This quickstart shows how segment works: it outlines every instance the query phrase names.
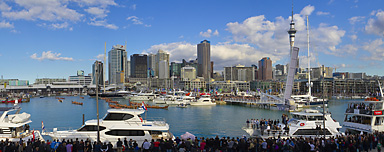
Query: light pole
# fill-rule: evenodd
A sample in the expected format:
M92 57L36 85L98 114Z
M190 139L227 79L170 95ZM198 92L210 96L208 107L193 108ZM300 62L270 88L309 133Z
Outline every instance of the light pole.
M96 71L95 69L96 73L95 75L96 79L95 77L96 81L96 96L97 112L97 142L101 141L100 140L100 132L99 125L100 127L99 122L99 110L98 95L98 73L99 75L98 65L95 67Z
M322 77L322 82L323 86L322 84L323 89L322 87L323 92L322 90L323 94L323 102L322 100L323 104L323 128L324 140L325 142L326 135L325 128L326 130L325 125L325 106L324 91L324 83L325 85L324 80L325 75L324 74L324 70L322 69L323 70Z

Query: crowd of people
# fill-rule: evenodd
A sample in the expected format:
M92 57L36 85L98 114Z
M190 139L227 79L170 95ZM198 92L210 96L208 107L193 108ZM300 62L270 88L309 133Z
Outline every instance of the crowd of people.
M137 152L141 151L146 152L313 152L342 152L371 151L375 150L380 152L384 141L384 133L374 133L372 134L356 134L342 135L325 139L321 137L307 137L289 138L283 139L279 137L272 137L267 139L255 138L248 138L245 136L239 138L221 137L209 138L199 137L183 139L177 137L174 139L168 139L146 140L140 145L134 140L120 139L115 143L108 142L108 143L85 141L76 139L72 140L52 141L42 141L38 140L30 141L31 140L25 141L21 140L17 142L3 141L0 142L0 151L3 152L116 152Z

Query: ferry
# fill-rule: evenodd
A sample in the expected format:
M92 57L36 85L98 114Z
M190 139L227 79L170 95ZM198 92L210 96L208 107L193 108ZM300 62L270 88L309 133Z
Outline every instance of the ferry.
M16 105L12 107L0 107L0 112L2 112L2 114L0 118L0 140L6 141L5 140L7 139L13 142L20 141L20 139L25 140L23 141L38 139L43 141L44 140L39 131L37 130L32 130L34 131L29 130L29 125L32 121L30 119L31 115L27 113L23 112L24 113L20 113L21 109L19 106Z
M175 138L169 131L169 124L165 122L165 120L160 118L156 118L145 120L140 116L146 111L142 109L109 109L103 119L99 120L100 142L109 142L116 143L119 137L122 141L124 138L136 140L140 147L146 138L149 142L153 139L158 139L162 138L164 139ZM72 130L58 131L57 128L53 128L53 132L46 132L45 135L49 135L53 139L57 139L61 141L63 139L76 139L83 140L90 139L92 142L97 141L97 120L87 120L83 126L76 130Z
M256 127L248 124L247 126L243 127L243 130L247 132L250 136L264 138L264 139L272 137L276 137L280 136L281 138L298 137L310 137L323 136L325 130L325 134L328 138L333 136L340 135L339 130L341 127L339 123L332 118L330 113L326 113L324 117L323 113L317 110L307 109L303 112L297 112L291 113L292 118L284 124L284 122L273 125L269 127L263 126ZM325 129L324 131L323 118L325 119Z
M373 100L366 100L364 101L353 101L349 103L345 113L345 119L343 125L346 129L346 132L354 134L355 133L366 133L383 132L384 130L384 117L383 112L384 108L383 106L384 101L382 100L377 101Z
M125 99L130 99L132 101L152 101L157 98L158 95L151 92L152 93L143 93L141 92L135 95L128 96L124 96Z

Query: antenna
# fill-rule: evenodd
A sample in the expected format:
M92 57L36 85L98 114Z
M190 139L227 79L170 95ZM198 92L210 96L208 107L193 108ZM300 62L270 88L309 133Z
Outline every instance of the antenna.
M307 20L307 40L308 56L308 95L311 95L311 74L310 76L311 72L310 63L310 59L309 44L309 22L308 15L306 16Z
M293 0L292 1L292 13L291 22L293 22Z

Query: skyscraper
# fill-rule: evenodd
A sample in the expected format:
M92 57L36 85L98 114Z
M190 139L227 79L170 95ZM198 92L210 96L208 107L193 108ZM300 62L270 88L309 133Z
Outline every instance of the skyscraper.
M92 67L92 84L96 84L97 81L99 85L103 84L104 80L103 69L104 69L103 67L103 63L100 61L95 61ZM98 82L96 79L96 68L99 72L98 73Z
M108 70L109 80L109 84L115 84L124 83L126 73L124 72L127 61L127 56L126 47L122 45L114 45L110 51L108 53Z
M169 66L169 58L169 54L164 51L160 49L159 49L157 54L156 55L156 71L155 69L156 76L159 76L160 66L159 68L160 64L158 64L162 61L164 61L167 63L165 64ZM168 78L169 76L169 72L170 71L165 72L168 73ZM169 71L169 67L168 68Z
M198 76L203 77L204 77L205 80L208 80L210 77L211 73L211 69L210 52L210 41L204 40L205 41L201 41L201 43L197 45L197 51L198 69Z
M130 56L131 64L131 77L134 78L147 78L148 74L147 76L148 69L147 66L147 55L139 54L134 54Z
M269 57L265 57L263 58L262 58L259 62L258 79L261 80L271 80L272 78L272 61Z
M149 77L153 77L156 76L156 69L159 69L157 68L156 67L156 55L154 54L148 54L147 57L147 67L149 71Z

